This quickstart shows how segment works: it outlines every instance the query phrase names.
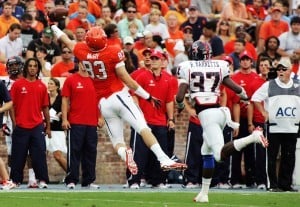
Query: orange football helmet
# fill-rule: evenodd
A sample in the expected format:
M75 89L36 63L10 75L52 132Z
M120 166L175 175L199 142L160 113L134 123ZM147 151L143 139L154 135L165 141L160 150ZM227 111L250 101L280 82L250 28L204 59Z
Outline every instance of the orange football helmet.
M107 37L104 31L101 27L95 26L97 27L94 27L90 28L86 34L85 39L86 43L91 50L95 51L99 51L104 49L107 45Z

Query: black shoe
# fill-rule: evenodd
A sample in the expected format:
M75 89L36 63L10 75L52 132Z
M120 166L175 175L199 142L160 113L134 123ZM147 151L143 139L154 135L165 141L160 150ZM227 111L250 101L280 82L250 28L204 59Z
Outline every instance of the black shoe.
M289 188L285 189L281 189L284 191L291 192L298 192L298 190L291 187Z
M268 191L271 192L282 192L284 191L279 188L269 188Z

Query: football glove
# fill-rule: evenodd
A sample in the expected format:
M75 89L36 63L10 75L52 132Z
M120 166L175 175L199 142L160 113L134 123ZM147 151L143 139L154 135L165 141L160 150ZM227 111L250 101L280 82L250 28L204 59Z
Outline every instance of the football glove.
M161 107L161 100L158 99L150 95L150 97L146 100L152 103L153 107L157 108L155 109L160 109Z

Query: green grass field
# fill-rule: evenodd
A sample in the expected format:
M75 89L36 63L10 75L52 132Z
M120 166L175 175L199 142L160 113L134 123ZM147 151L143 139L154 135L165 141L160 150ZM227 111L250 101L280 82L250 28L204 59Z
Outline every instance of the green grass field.
M222 193L218 192L211 192L209 196L210 203L206 204L200 203L194 203L192 200L196 193L194 192L64 192L2 192L0 194L0 206L3 207L105 207L175 207L192 207L199 206L204 207L208 206L233 207L300 207L300 193L269 193L265 192L261 193L236 193L226 192Z

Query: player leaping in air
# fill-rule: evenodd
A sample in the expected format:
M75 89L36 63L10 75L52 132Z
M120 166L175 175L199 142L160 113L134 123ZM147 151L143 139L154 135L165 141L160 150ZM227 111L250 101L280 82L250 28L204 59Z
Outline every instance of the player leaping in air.
M151 131L147 125L142 113L129 94L128 88L135 92L139 96L153 103L153 107L160 107L160 101L154 98L134 81L127 72L124 63L124 52L118 47L107 44L107 38L105 32L99 27L94 27L90 28L85 37L85 42L80 42L76 43L68 38L66 34L59 29L55 24L50 27L59 40L65 44L72 51L82 67L89 72L90 76L93 80L99 102L99 107L102 117L99 121L100 126L106 125L108 133L114 148L118 154L126 163L129 170L132 174L136 174L138 169L134 160L132 150L125 145L123 130L124 121L128 122L142 137L144 142L152 151L160 162L163 170L183 170L187 168L186 164L174 162L164 153Z

